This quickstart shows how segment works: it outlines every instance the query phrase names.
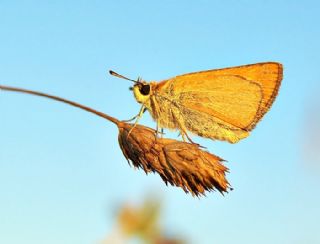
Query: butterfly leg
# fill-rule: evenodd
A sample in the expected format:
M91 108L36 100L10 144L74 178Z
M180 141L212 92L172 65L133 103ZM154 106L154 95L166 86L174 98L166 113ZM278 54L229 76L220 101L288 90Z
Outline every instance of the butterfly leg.
M122 120L122 122L130 122L136 119L138 115L136 115L130 119L126 120Z
M138 123L138 122L142 116L143 114L146 110L145 106L143 104L139 112L133 119L136 119L135 122L132 127L128 133L127 138L128 138L132 131ZM128 121L123 121L126 122Z
M196 143L193 141L192 140L187 133L187 132L181 129L180 131L180 135L181 135L184 142L188 142L186 141L188 140L190 143L195 145L201 148L206 148L200 145L201 144ZM185 139L187 138L187 140Z
M184 134L180 132L179 133L179 137L181 134L183 142L186 142L186 139Z
M186 137L187 139L187 140L193 144L197 144L193 142L186 132L187 131L181 130L180 129L180 133L184 142L186 142Z
M158 121L156 124L156 137L155 135L156 140L157 140L159 132L159 130Z
M163 138L163 134L164 134L163 128L162 127L159 131L159 125L157 121L156 126L156 138L157 140L159 133L160 135L160 137Z
M130 122L138 118L139 119L141 119L137 117L142 117L142 115L147 109L143 106L142 106L138 114L133 117L133 118L126 120L122 120L122 122Z
M186 131L188 130L186 128L184 122L181 118L181 116L177 116L180 114L180 111L176 111L176 113L172 113L173 117L174 118L176 123L177 123L177 127L179 128L180 134L181 135L184 142L187 142L188 139L188 141L191 143L199 146L200 145L196 143L191 140L191 139L188 135ZM187 138L187 140L185 139Z

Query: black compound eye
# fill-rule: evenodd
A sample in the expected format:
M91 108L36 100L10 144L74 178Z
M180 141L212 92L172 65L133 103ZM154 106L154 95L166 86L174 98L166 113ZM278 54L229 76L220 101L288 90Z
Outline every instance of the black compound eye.
M150 85L148 84L143 84L141 88L140 89L141 94L144 95L149 95L150 91Z

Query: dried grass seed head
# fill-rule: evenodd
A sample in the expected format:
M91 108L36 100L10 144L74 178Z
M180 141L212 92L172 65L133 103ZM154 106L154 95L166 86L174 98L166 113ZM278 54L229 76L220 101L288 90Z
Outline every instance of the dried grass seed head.
M119 144L125 157L134 167L141 168L147 173L152 172L157 172L165 182L175 186L181 187L186 193L190 192L194 196L205 195L205 191L217 190L222 193L227 192L230 187L225 175L228 170L222 163L224 160L208 152L201 149L198 145L165 138L157 138L155 130L141 125L137 125L132 129L133 124L121 123L118 124L119 130ZM127 134L131 131L129 136Z

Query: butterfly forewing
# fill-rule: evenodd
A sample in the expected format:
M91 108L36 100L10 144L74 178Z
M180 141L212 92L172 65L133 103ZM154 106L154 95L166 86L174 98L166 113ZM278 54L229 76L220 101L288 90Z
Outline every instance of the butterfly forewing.
M204 71L182 75L162 82L157 84L155 96L159 101L171 103L164 107L169 107L172 114L172 120L178 120L176 123L178 128L188 130L198 135L215 139L226 140L231 142L235 142L247 136L249 132L268 110L275 98L282 78L282 66L277 63L261 63L256 64L223 69Z

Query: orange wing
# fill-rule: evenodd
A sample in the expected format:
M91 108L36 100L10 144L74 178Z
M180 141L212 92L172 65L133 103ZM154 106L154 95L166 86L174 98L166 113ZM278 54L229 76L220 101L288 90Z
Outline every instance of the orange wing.
M190 111L196 111L215 118L217 122L231 129L241 129L247 131L252 130L271 106L277 94L282 78L283 69L281 64L272 62L268 62L222 69L204 71L186 74L158 83L156 89L161 94L166 94Z

